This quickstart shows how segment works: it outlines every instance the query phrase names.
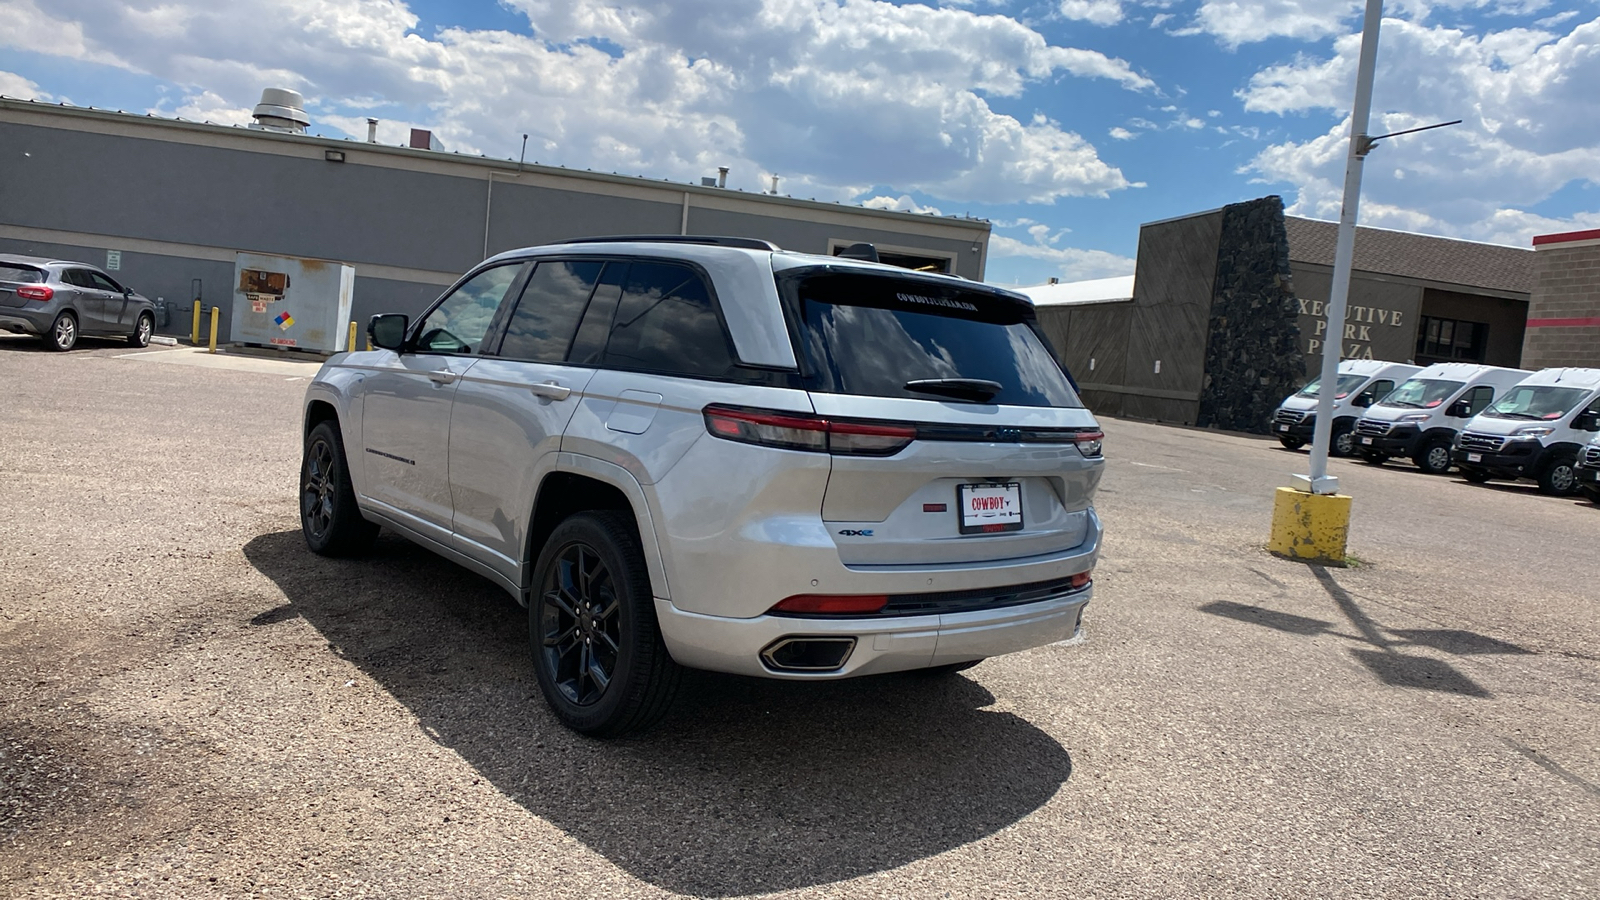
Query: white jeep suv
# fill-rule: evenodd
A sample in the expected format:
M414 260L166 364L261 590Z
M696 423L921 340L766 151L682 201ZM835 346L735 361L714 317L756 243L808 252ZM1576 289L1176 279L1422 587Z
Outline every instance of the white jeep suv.
M591 735L617 735L648 727L668 708L682 666L764 677L816 680L916 669L955 671L987 657L1078 637L1102 531L1091 502L1103 470L1101 430L1042 336L1027 299L989 286L860 260L785 252L765 242L732 238L606 238L528 248L499 255L475 267L413 324L401 315L375 315L368 330L376 350L335 355L318 373L305 398L301 509L305 540L320 555L359 553L383 526L494 581L528 608L533 662L544 695L566 725Z

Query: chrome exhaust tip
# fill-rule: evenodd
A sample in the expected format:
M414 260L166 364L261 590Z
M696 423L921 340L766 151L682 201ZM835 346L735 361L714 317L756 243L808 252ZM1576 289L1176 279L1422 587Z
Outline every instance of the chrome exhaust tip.
M781 672L821 672L834 671L842 668L856 646L857 639L853 637L840 638L830 637L784 637L775 641L762 650L760 656L764 664L771 670Z

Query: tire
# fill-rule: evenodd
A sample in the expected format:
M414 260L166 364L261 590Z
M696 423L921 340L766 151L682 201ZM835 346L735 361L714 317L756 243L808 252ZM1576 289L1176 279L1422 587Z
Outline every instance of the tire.
M1600 505L1600 488L1586 486L1582 486L1580 489L1588 500L1593 503Z
M79 335L78 322L76 316L71 311L64 311L57 316L50 330L43 338L46 344L50 349L61 352L69 351L76 345Z
M1278 439L1284 448L1288 450L1295 451L1299 450L1305 445L1304 441L1295 438L1285 437L1279 437Z
M1413 463L1420 469L1429 474L1441 475L1449 471L1452 466L1452 462L1450 458L1450 442L1435 438L1426 442L1412 458Z
M1539 489L1546 494L1563 497L1575 494L1578 487L1575 469L1576 459L1572 456L1558 456L1543 468L1538 477Z
M1374 452L1362 451L1361 455L1364 460L1371 465L1380 466L1384 465L1390 458L1387 454Z
M128 338L129 345L140 348L149 346L154 327L154 318L148 313L142 313L137 320L134 332Z
M576 513L555 528L540 554L528 606L530 647L539 686L551 708L566 727L593 737L614 738L645 731L666 715L681 680L682 670L672 659L659 632L647 569L631 516L612 510Z
M348 471L347 462L339 430L333 422L325 421L314 427L305 441L300 482L300 502L302 531L309 549L320 556L345 557L358 555L368 549L379 531L379 526L364 519L361 515Z
M1470 483L1477 484L1482 484L1488 482L1492 476L1488 472L1481 470L1462 467L1458 467L1461 475L1463 479Z
M1354 455L1357 447L1353 421L1335 421L1330 439L1329 452L1331 456L1346 458Z

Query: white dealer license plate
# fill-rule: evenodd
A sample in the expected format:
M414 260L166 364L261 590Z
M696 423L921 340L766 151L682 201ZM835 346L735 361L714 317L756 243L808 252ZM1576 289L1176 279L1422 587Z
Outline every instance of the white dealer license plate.
M1020 500L1020 483L998 484L964 484L957 487L961 534L991 533L1019 530L1023 528L1023 518Z
M1467 453L1467 460L1470 462L1482 462L1482 455L1479 453Z
M1290 426L1286 425L1279 425L1277 429L1281 432L1287 432L1290 430Z
M1360 442L1364 445L1371 445L1373 442L1373 438L1369 437L1363 437Z

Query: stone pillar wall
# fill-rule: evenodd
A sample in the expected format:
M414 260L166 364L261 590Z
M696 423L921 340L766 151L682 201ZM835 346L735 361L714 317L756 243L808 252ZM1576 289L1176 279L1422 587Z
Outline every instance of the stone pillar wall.
M1307 374L1298 321L1299 305L1294 293L1281 197L1273 196L1224 207L1212 298L1198 421L1199 426L1266 434L1269 417L1283 399L1303 385Z
M1534 370L1562 366L1600 368L1600 230L1578 232L1534 237L1536 282L1531 298L1522 353L1522 367Z

